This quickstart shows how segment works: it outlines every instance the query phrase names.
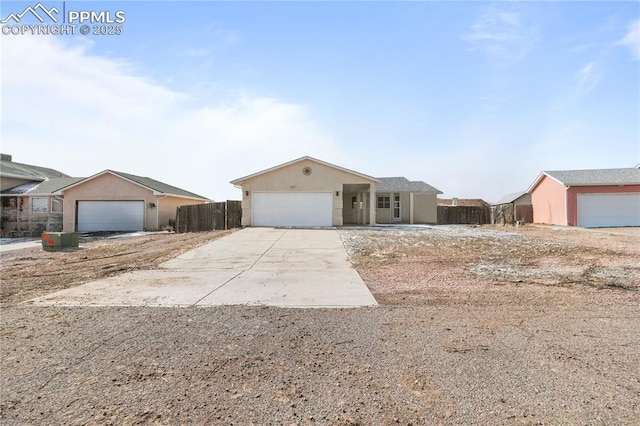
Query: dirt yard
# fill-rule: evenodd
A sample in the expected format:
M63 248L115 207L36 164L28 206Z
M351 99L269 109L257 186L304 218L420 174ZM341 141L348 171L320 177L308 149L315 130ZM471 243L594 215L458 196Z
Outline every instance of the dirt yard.
M65 287L129 270L155 267L162 261L223 234L151 236L86 243L83 251L52 254L34 248L2 253L0 419L3 424L406 424L636 424L640 414L640 239L637 230L586 230L527 226L519 228L450 226L410 231L347 229L340 231L351 258L381 306L363 309L293 309L246 307L189 308L35 308L18 302Z
M188 251L227 235L232 231L216 231L201 233L165 234L164 233L124 238L84 238L80 245L80 249L60 252L47 252L38 247L0 253L2 285L0 289L0 306L8 306L59 290L79 285L84 283L134 270L154 269L161 263Z

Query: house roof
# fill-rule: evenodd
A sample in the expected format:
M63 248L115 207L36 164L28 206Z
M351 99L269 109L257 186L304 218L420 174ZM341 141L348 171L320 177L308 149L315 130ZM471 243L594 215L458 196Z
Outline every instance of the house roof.
M199 195L153 179L148 177L143 177L131 174L110 170L106 170L90 177L81 179L75 182L69 184L64 187L59 189L57 193L61 193L68 189L86 182L105 174L111 174L117 176L153 191L157 195L169 195L187 198L191 198L204 200L208 200L208 198Z
M568 187L573 186L593 186L616 185L640 185L640 169L633 168L599 169L577 170L543 171L529 189L529 192L537 186L543 176L547 176Z
M315 162L331 168L333 168L347 173L356 175L365 179L370 180L377 183L379 180L371 176L367 175L348 169L308 156L304 156L288 162L278 165L274 167L257 172L231 181L230 183L236 186L241 185L246 180L289 166L293 164L307 160Z
M84 179L82 178L61 177L63 178L48 178L41 182L38 181L26 183L9 189L2 191L1 195L7 196L9 195L14 196L18 195L35 196L41 195L42 196L48 196L53 195L61 189Z
M521 197L529 193L525 190L526 191L521 191L513 193L508 194L502 197L501 199L494 203L494 205L507 204L513 203L515 201Z
M0 162L0 177L7 177L42 181L47 178L65 177L69 177L69 176L54 169L14 162L10 160L2 159Z
M404 177L380 177L382 178L377 178L379 182L376 187L376 192L402 192L425 193L431 193L442 194L442 192L422 181L410 181Z

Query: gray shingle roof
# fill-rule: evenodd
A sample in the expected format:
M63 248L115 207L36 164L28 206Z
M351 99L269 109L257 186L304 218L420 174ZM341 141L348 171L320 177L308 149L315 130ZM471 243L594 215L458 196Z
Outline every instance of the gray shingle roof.
M431 193L442 194L442 192L422 181L410 181L404 177L384 177L382 178L376 178L381 182L376 185L376 192L403 192L426 193Z
M4 160L0 160L0 176L5 177L10 177L37 180L44 180L45 178L68 177L70 176L53 169L47 168Z
M602 169L580 170L546 171L544 173L567 186L583 186L592 185L596 186L603 185L619 185L640 184L640 169L636 168L620 168L616 169Z
M30 195L28 196L37 195L50 195L65 187L83 180L83 178L61 177L63 178L49 178L41 182L31 182L24 184L2 191L2 195Z
M11 188L2 191L1 194L4 195L21 195L26 193L30 191L36 187L43 182L37 181L34 181L27 183Z
M143 177L126 173L109 170L110 172L130 180L158 192L165 194L179 196L202 199L203 200L208 200L208 198L176 187L153 179L148 177Z
M528 191L520 191L514 193L508 194L503 197L498 201L494 203L494 205L505 204L509 204L515 201L519 198L528 193L526 192Z

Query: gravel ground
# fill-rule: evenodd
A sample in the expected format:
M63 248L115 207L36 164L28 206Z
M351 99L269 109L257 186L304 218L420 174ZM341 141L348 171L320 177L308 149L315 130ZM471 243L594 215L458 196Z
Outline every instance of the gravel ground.
M426 424L636 424L640 414L640 295L638 289L638 237L624 233L558 232L552 228L497 228L441 227L411 232L354 230L340 231L356 266L382 305L376 308L334 310L245 307L187 308L38 308L17 304L21 299L16 292L2 293L0 419L3 424ZM2 255L2 286L16 261ZM576 279L595 260L603 274L588 274L583 282ZM504 255L514 248L525 250L520 257ZM76 269L94 267L89 263L74 263ZM525 272L520 278L510 270L501 271L507 267ZM154 245L140 245L139 253ZM110 250L122 242L111 242ZM155 257L169 255L155 251Z
M636 291L640 288L640 236L635 229L606 231L535 226L515 227L485 226L480 227L460 226L439 226L418 231L354 230L342 230L342 237L353 262L378 301L387 304L401 304L430 301L434 292L447 292L454 288L480 296L499 285L511 284L583 288L588 287L603 289L607 288Z

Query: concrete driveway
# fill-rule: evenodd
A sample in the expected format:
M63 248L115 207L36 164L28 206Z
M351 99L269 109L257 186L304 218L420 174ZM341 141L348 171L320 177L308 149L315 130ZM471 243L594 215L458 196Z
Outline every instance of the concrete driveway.
M378 305L357 272L351 265L340 237L335 230L247 228L182 255L161 265L161 269L136 271L64 290L26 302L39 305L90 306L200 306L223 305L265 305L289 307L354 307Z

